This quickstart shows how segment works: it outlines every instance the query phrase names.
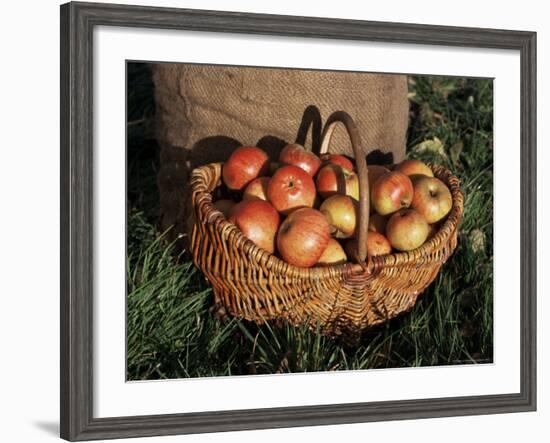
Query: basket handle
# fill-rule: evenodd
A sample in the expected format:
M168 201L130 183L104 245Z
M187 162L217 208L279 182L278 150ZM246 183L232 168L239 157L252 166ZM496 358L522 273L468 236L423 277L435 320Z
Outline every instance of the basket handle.
M362 149L362 145L359 132L357 126L350 115L343 111L337 111L330 115L325 124L322 135L321 142L320 154L327 153L335 129L338 123L343 123L349 136L355 156L359 183L359 212L358 223L355 236L357 240L358 247L356 261L360 264L364 264L367 258L367 242L369 218L370 198L367 164L365 155Z
M322 120L320 112L317 107L313 105L309 105L304 111L301 123L296 136L295 143L305 146L309 130L311 129L311 151L317 154L319 154L322 126Z

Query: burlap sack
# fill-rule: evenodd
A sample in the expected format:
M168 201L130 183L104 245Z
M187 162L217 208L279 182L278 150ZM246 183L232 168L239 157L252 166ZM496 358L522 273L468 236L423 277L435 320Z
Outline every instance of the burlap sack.
M156 96L157 136L161 149L158 180L161 203L161 227L165 229L175 224L175 232L185 233L185 223L189 209L187 180L191 170L199 165L225 160L235 148L241 145L257 145L266 150L272 158L276 160L279 151L286 143L295 141L318 148L322 119L326 119L333 111L344 110L352 116L359 127L366 153L376 150L379 158L368 157L372 162L387 163L400 161L404 157L408 115L407 84L406 76L340 72L177 64L156 64L153 69ZM330 151L353 154L344 130L336 134ZM311 122L314 131L307 131Z

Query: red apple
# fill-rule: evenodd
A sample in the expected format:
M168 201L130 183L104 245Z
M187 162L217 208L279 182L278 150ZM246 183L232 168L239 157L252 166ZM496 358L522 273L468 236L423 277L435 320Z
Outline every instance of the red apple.
M384 235L385 233L386 226L387 222L387 217L385 217L375 212L375 213L371 214L369 218L368 231L373 232L377 232Z
M279 158L279 162L283 164L296 166L301 168L308 173L311 177L315 176L321 165L321 160L312 152L307 150L300 144L293 143L286 145L281 152Z
M334 195L323 201L320 207L320 211L324 214L331 227L332 234L338 238L346 238L350 237L354 234L356 227L358 215L358 202L349 196L341 195Z
M233 200L225 199L221 199L214 202L214 207L221 212L222 212L225 217L228 218L232 209L236 204Z
M322 155L321 159L324 165L327 164L334 164L339 165L349 170L354 171L355 167L352 161L347 157L343 155L337 154L331 154L327 153Z
M369 188L370 202L371 200L370 208L370 212L372 215L375 211L372 203L372 199L374 184L378 178L385 174L390 172L389 168L379 165L367 165L368 173Z
M447 186L440 180L434 177L423 177L416 180L414 186L414 196L412 202L411 207L423 215L427 222L431 224L437 222L446 216L450 212L453 203L451 193Z
M383 175L390 172L391 171L387 168L383 166L379 165L368 165L367 170L368 168L369 189L371 190L371 194L372 194L372 190L377 179Z
M267 201L267 189L270 178L268 177L258 177L249 183L246 187L243 193L243 200L253 200L257 199Z
M250 201L242 201L235 205L229 217L229 221L234 224L242 231L243 235L250 239L259 247L271 253L275 252L275 241L278 229L280 225L280 216L270 203L260 200L252 200Z
M411 181L408 176L400 172L392 171L379 177L374 184L371 195L371 203L376 211L381 215L388 215L400 209L409 207L413 198L413 186Z
M268 201L274 206L276 210L286 215L296 209L306 207L312 207L315 202L316 194L314 181L309 174L299 167L291 165L286 165L277 170L269 182L267 190Z
M329 164L321 168L317 175L316 180L317 191L318 191L322 198L327 198L333 195L347 195L359 201L359 181L356 173L339 165L333 164Z
M404 160L395 166L394 170L403 173L408 176L415 175L422 175L430 177L433 177L433 173L430 167L421 161L414 159L408 159Z
M304 208L296 210L289 215L282 224L277 235L277 248L283 260L292 265L300 267L310 267L314 265L318 262L326 248L330 239L330 230L329 225L325 217L320 211L310 208Z
M229 189L242 191L246 185L259 176L266 176L269 172L269 158L267 154L259 148L252 146L241 146L235 150L224 164L222 170L222 175L223 181Z
M422 215L413 209L401 209L389 218L386 228L386 235L392 246L401 251L409 251L417 248L425 242L429 234L430 230L428 223Z
M326 248L318 262L319 265L327 266L328 265L335 265L342 264L347 262L347 257L345 251L337 240L330 238L328 244Z

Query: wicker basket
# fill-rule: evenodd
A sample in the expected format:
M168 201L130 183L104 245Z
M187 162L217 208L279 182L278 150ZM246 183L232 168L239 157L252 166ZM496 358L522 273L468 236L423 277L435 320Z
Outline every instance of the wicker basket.
M355 334L410 310L419 296L434 279L442 265L454 251L457 241L457 232L463 212L463 196L459 187L459 180L444 167L435 165L431 166L435 176L447 184L454 199L451 211L437 233L420 247L412 251L366 258L366 243L369 212L369 191L366 162L358 131L351 117L339 110L330 116L324 128L320 154L327 152L334 129L339 122L344 124L352 142L357 165L360 187L358 243L359 248L352 262L340 265L308 268L298 268L261 249L243 235L237 227L226 220L222 213L213 207L213 193L221 184L222 163L209 164L193 170L191 180L194 220L192 225L191 246L194 262L212 285L216 303L223 305L230 315L260 323L274 319L284 319L294 325L305 324L330 336Z

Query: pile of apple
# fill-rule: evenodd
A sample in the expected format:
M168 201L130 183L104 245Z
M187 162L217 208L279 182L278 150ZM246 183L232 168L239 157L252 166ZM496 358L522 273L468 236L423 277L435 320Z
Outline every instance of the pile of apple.
M219 210L251 240L259 247L278 256L291 265L302 267L345 263L357 250L355 235L358 224L359 181L353 160L343 155L325 154L319 157L298 144L289 144L280 152L279 162L271 162L267 154L258 147L244 146L237 149L223 165L222 180L235 199L218 199L213 205ZM437 232L440 223L452 209L452 196L446 185L435 177L427 165L417 160L406 160L389 169L378 165L368 165L371 211L368 228L367 251L368 256L390 254L393 250L409 251L417 248Z

